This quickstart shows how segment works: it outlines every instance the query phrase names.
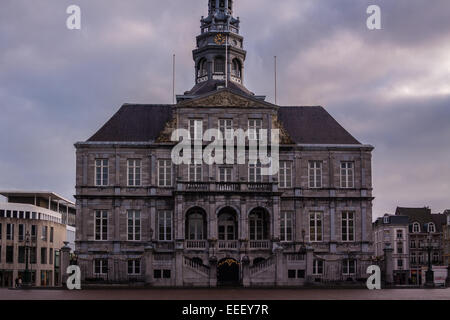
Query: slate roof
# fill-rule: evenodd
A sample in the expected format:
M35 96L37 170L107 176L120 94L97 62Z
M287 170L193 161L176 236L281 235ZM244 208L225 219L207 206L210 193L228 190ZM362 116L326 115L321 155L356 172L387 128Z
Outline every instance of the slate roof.
M88 140L88 142L150 142L156 140L163 129L172 116L173 105L141 105L125 104L120 109L109 121ZM278 113L279 119L295 143L304 144L313 144L360 145L360 143L349 133L322 107L280 107Z
M442 230L442 226L446 224L446 214L432 214L431 209L427 208L413 208L397 207L395 215L408 216L410 224L417 222L421 224L421 230L427 230L427 226L430 222L434 223L436 227L436 231L441 232Z
M408 216L404 216L388 215L389 217L389 221L388 225L399 225L408 226L409 224L409 218ZM384 217L378 217L374 223L375 226L382 225L384 225Z
M221 80L210 80L196 84L190 91L185 92L185 95L190 96L197 96L212 92L217 91L217 87L220 86L225 87L225 81ZM244 86L236 83L232 81L228 81L228 89L235 92L252 97L254 96L254 93L249 90Z

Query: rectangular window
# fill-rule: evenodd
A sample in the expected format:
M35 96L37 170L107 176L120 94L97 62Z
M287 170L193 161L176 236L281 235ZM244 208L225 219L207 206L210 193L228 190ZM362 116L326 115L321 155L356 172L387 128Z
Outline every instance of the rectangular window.
M170 279L171 277L171 270L163 270L163 278L166 279Z
M6 236L6 240L14 240L14 224L7 224L6 227L7 225Z
M258 183L262 182L261 165L262 164L258 162L257 164L249 164L249 182L252 183Z
M37 227L36 225L32 225L31 228L31 239L32 241L36 241L37 239Z
M172 185L172 164L171 160L159 160L158 163L158 185L161 187L171 187Z
M291 279L295 279L296 277L296 270L288 270L288 278Z
M25 263L25 247L23 246L19 246L18 251L18 263Z
M314 212L310 213L310 241L313 242L319 242L323 240L322 237L322 212Z
M219 170L219 182L223 182L224 183L228 182L232 182L232 171L233 169L229 167L220 167Z
M313 263L313 275L323 275L323 267L324 263L323 260L314 260Z
M309 161L309 188L322 188L322 162L320 161Z
M202 164L191 164L189 165L188 174L188 181L191 182L200 182L203 180L202 175Z
M50 248L49 251L49 264L52 265L53 265L53 253L54 255L53 250L53 248Z
M170 211L160 211L158 215L159 233L159 240L162 241L172 241L172 212Z
M398 268L402 268L403 266L403 259L398 259L397 262L397 266Z
M162 277L162 270L155 269L154 272L154 278L157 279L161 279Z
M47 264L47 248L43 248L45 247L41 248L41 264Z
M341 162L341 188L354 188L354 163L352 162Z
M342 212L342 241L346 242L350 242L355 240L354 237L354 224L355 226L354 219L354 212Z
M128 160L127 162L128 182L128 186L133 187L141 186L141 160Z
M95 240L98 241L107 241L108 239L108 212L104 210L99 210L95 211Z
M262 128L262 120L258 119L249 119L248 122L248 136L249 140L260 140L260 131Z
M401 240L402 238L403 240L403 230L397 230L397 239Z
M53 243L54 239L54 228L52 227L50 227L50 242Z
M24 224L19 224L19 231L18 238L19 236L19 241L24 241L25 239L25 228Z
M140 211L136 210L129 210L127 211L128 217L128 241L140 241L141 239L141 215Z
M32 264L36 264L37 262L37 248L35 247L31 247L29 253L30 251L30 263Z
M219 129L221 132L224 140L231 140L234 138L233 125L233 120L229 119L219 119L219 126L218 124Z
M280 162L279 175L279 184L280 188L291 188L292 186L292 162L288 161L282 161Z
M283 212L281 213L280 226L280 233L281 241L293 241L293 212Z
M410 259L412 264L416 264L417 260L417 258L416 253L411 253L411 257Z
M133 260L128 260L128 275L140 275L141 273L141 271L140 260L136 259L131 259Z
M106 186L108 185L109 173L109 161L106 159L98 159L96 160L95 161L95 185L98 186Z
M99 275L104 275L108 274L108 260L106 259L95 259L94 262L94 274Z
M403 254L403 242L397 242L397 254Z
M6 249L6 263L14 263L14 247L12 246L7 246Z
M193 119L189 120L189 126L190 140L203 140L203 121L201 120L196 119Z
M47 241L48 231L48 226L42 226L42 239L43 241Z
M343 260L343 274L346 275L352 275L356 274L356 260L352 259L347 259Z

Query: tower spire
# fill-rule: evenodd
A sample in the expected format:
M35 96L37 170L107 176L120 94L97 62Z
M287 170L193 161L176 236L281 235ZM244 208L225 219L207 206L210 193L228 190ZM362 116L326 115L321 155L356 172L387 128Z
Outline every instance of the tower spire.
M240 34L240 19L233 16L233 7L235 0L208 0L208 16L201 18L200 34L196 38L197 46L193 51L193 57L195 64L195 85L192 90L185 93L185 96L194 96L226 87L236 90L248 95L254 95L244 87L244 64L246 56L246 52L244 49L244 39Z

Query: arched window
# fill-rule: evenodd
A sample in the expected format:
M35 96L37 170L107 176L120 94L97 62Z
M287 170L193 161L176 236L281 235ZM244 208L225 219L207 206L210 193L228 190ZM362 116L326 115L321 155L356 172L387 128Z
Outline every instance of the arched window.
M230 213L224 213L219 215L218 224L218 230L219 240L224 241L230 241L237 240L237 222L234 215Z
M420 224L418 222L414 222L413 224L413 228L411 229L413 229L413 233L420 233Z
M202 213L198 211L193 211L192 213L188 214L187 221L187 235L186 233L187 240L203 240L205 239L206 227L206 222Z
M428 233L435 233L436 231L435 224L433 223L429 223L428 226Z
M203 59L199 62L198 67L198 76L199 78L207 75L208 74L207 67L207 63L206 59Z
M250 240L255 241L264 240L268 240L269 235L268 232L269 228L269 224L266 212L260 209L255 209L250 213L249 218L249 228Z
M234 59L232 63L232 75L236 77L241 78L241 67L240 62L236 59Z
M225 62L224 58L220 57L219 57L215 59L214 64L214 71L215 73L219 73L224 74L225 72Z

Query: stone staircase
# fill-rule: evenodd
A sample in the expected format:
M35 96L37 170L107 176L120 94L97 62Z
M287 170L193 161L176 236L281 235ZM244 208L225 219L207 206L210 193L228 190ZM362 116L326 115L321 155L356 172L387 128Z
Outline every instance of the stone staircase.
M184 257L184 266L188 269L200 275L205 277L209 277L210 272L210 268L209 267L195 261L186 257Z
M270 258L255 265L250 267L250 275L253 277L257 276L267 271L272 271L274 267L275 262L273 257L270 257Z

